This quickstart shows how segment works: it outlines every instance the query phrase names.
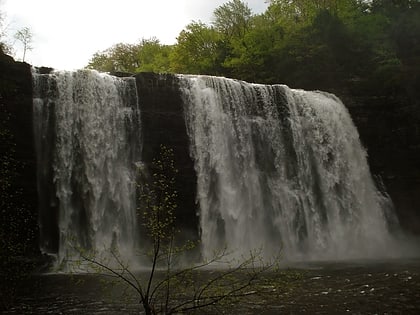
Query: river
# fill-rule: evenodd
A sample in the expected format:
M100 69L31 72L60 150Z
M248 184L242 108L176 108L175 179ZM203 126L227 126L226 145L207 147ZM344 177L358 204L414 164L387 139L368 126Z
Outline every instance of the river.
M285 314L420 314L420 258L400 260L296 263L284 266L280 271L270 272L264 276L268 281L260 285L261 292L252 294L234 303L224 305L220 308L209 309L207 313L200 309L199 314ZM118 314L142 314L136 295L129 290L124 290L124 285L109 282L101 276L95 275L42 274L33 276L17 298L13 307L4 314ZM209 274L215 271L205 271Z

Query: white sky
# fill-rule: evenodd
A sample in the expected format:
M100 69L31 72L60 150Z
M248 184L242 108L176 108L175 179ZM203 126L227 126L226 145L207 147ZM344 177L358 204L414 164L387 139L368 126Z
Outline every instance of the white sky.
M179 33L193 20L207 23L211 22L213 10L229 0L0 0L0 9L7 17L7 34L13 34L23 27L29 27L34 34L32 51L27 52L26 61L37 66L48 66L58 69L70 70L84 67L95 52L108 48L114 44L121 42L128 43L135 43L140 39L155 36L164 44L174 44ZM255 13L262 13L268 7L264 0L244 0ZM17 59L22 58L22 52L18 42L14 44Z

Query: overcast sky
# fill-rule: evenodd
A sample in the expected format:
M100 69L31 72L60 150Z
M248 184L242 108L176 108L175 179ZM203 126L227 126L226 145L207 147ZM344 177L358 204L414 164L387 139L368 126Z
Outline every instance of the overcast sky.
M173 44L181 30L192 21L211 22L213 10L229 0L0 0L1 5L0 9L7 15L7 34L12 34L23 27L29 27L34 34L33 43L33 50L28 52L26 59L29 63L38 66L49 66L57 69L70 70L84 67L95 52L108 48L114 44L121 42L128 43L135 43L140 39L155 36L164 44ZM261 13L268 7L264 0L250 0L246 1L254 13ZM18 43L14 43L17 59L22 58L22 53Z

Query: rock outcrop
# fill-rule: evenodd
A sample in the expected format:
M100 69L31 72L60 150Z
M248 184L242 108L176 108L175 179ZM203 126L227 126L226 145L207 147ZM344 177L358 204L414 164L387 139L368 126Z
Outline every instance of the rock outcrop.
M420 234L420 101L415 101L377 97L350 100L346 102L353 120L357 127L363 144L367 150L371 171L378 181L383 183L387 192L392 199L402 226L404 230L414 234Z
M18 198L17 203L12 205L15 214L6 216L5 214L1 213L2 224L15 224L25 222L25 226L18 227L23 231L18 231L19 237L23 238L21 244L26 244L29 242L33 242L37 243L37 240L32 238L32 232L37 230L37 204L36 163L33 130L32 95L32 89L31 68L29 64L14 61L11 57L4 54L0 50L0 118L2 122L2 127L6 129L10 134L13 148L5 148L3 143L0 144L1 155L11 153L13 157L17 162L15 167L2 165L2 167L13 167L11 171L13 175L10 190L6 193L14 195L6 197ZM37 251L37 244L34 244L34 251ZM31 213L34 215L28 217L26 213ZM31 232L31 233L25 233L25 229ZM0 130L1 133L6 130Z
M146 165L151 163L154 157L157 157L161 144L174 150L175 160L175 165L179 172L177 180L176 189L178 193L178 201L177 218L178 224L183 230L183 235L192 239L197 235L198 221L196 214L196 177L193 161L189 153L189 139L187 135L184 119L182 99L179 90L178 81L176 77L172 75L159 75L152 73L140 73L135 76L137 84L138 97L141 115L141 135L143 139L142 159Z

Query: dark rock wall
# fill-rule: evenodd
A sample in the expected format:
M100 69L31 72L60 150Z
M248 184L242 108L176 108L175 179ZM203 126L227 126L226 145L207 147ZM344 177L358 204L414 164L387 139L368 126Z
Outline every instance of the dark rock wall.
M15 222L25 222L26 226L21 226L22 230L34 231L37 231L37 208L38 202L37 195L36 172L36 162L33 131L32 94L32 89L31 66L25 63L16 62L10 57L4 54L0 50L0 92L1 118L7 121L6 128L11 132L12 140L15 145L14 157L18 162L14 175L14 179L12 183L12 190L17 193L22 200L19 201L19 207L23 205L28 213L33 213L33 216L26 218L19 218L20 213L16 208L16 213ZM8 148L3 148L1 143L0 146L2 155ZM23 231L21 235L26 235ZM27 239L22 241L27 243Z
M189 154L189 139L187 135L183 112L183 104L179 90L178 79L173 75L160 75L152 73L140 73L135 76L137 83L138 96L141 115L141 135L143 140L142 157L142 161L147 165L151 163L154 157L158 157L160 145L164 145L174 151L175 159L175 166L179 171L177 179L176 188L178 195L178 207L176 215L177 220L182 232L182 236L191 240L197 237L198 233L198 218L196 214L196 176L194 168L194 163Z
M374 176L380 176L383 183L394 204L403 229L414 234L420 234L420 103L417 99L405 100L386 97L374 97L359 99L350 99L345 102L358 129L362 143L367 150L369 165Z
M35 168L36 162L34 158L35 154L33 132L32 109L32 82L30 65L25 63L15 62L9 57L5 55L0 55L0 94L6 110L10 115L10 127L16 143L16 158L23 163L24 170L22 174L23 181L20 183L29 194L31 200L36 200L36 189Z

